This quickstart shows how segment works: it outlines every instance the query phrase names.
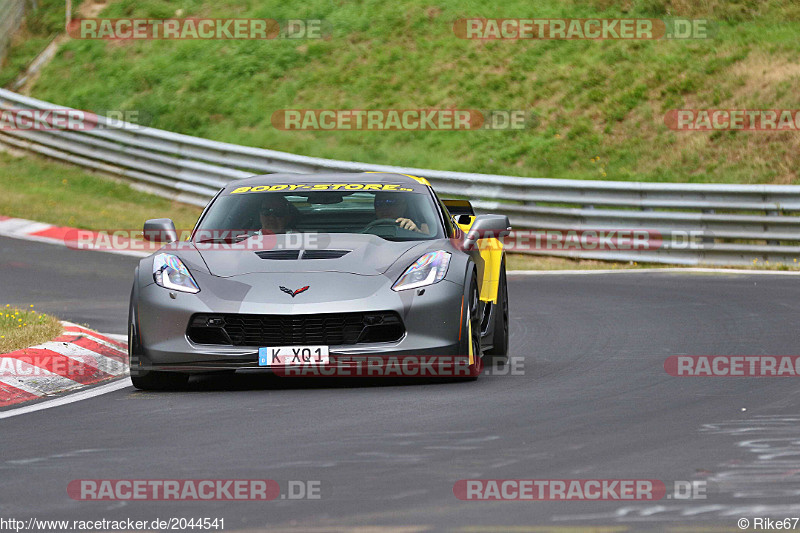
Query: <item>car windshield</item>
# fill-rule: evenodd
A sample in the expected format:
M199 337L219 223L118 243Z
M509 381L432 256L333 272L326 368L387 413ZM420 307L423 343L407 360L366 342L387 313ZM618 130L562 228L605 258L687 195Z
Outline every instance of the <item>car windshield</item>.
M212 205L198 227L194 238L203 240L203 235L230 235L232 239L241 239L250 235L272 233L341 233L372 234L391 241L441 239L444 233L433 201L425 186L415 190L402 186L381 184L375 186L376 190L298 190L291 191L263 191L280 186L243 187L224 192ZM304 187L313 188L313 183ZM367 184L358 184L363 189Z

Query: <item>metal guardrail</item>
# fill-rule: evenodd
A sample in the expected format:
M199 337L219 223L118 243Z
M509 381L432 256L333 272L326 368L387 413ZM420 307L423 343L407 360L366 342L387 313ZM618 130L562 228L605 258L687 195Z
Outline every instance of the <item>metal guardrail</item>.
M0 63L2 62L6 54L9 42L21 23L25 13L25 9L27 0L0 0Z
M410 168L323 159L208 140L98 117L98 127L86 131L0 129L0 143L133 181L135 187L183 202L203 206L217 190L231 180L264 173L287 172L301 173L378 171L418 175L429 179L440 194L470 198L478 211L508 214L515 228L548 231L600 229L605 230L643 229L662 235L664 240L654 249L604 250L541 247L519 251L524 253L610 260L690 264L740 265L761 262L796 264L800 258L800 186L650 183L527 178ZM0 89L0 109L64 109L63 107ZM693 239L688 242L684 239L690 231Z

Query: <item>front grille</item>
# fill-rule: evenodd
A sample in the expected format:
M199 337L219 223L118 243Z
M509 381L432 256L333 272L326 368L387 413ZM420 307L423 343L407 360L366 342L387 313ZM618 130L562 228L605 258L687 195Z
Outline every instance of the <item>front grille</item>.
M405 332L401 318L397 313L390 311L376 312L314 314L312 315L256 315L234 314L196 314L190 319L187 335L191 341L200 344L264 347L273 346L317 345L349 345L378 342L390 342L399 340Z

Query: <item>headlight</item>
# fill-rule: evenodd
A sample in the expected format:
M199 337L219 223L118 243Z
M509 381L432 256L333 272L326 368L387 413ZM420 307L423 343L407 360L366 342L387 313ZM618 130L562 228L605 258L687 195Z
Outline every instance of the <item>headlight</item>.
M183 292L192 293L196 293L200 291L199 287L191 275L189 271L179 258L173 255L162 253L155 256L153 266L153 276L156 284L167 289Z
M407 290L430 285L438 282L442 280L446 274L450 262L451 254L442 250L427 253L418 258L398 279L391 288L396 291Z

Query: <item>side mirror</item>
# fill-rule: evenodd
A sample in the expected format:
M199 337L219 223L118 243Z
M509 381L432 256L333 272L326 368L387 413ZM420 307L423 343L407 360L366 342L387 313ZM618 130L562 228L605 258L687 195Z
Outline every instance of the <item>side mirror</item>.
M478 215L475 219L466 236L463 245L465 250L472 249L479 239L488 239L493 238L500 239L510 234L511 227L510 222L507 216L503 215Z
M173 222L170 218L149 219L144 223L143 235L145 240L158 243L170 243L178 240L178 236Z

